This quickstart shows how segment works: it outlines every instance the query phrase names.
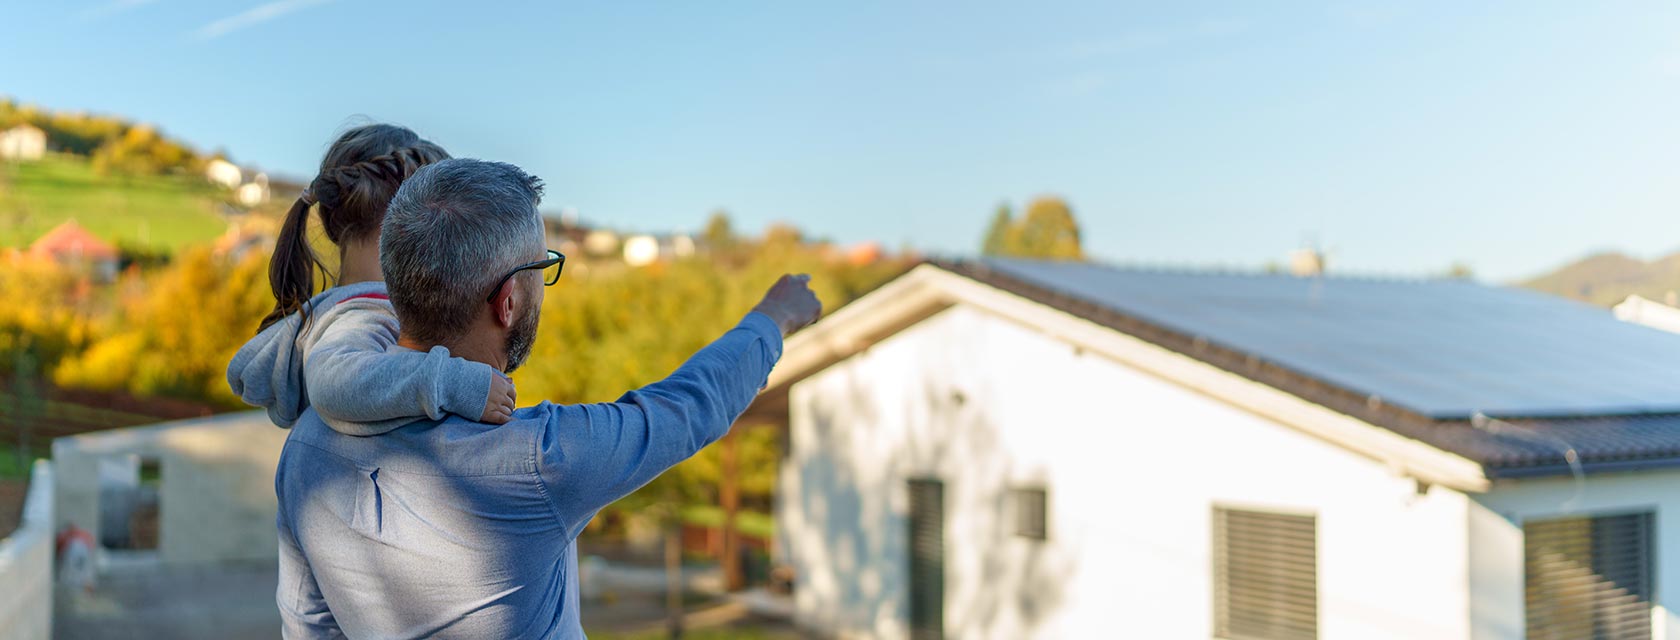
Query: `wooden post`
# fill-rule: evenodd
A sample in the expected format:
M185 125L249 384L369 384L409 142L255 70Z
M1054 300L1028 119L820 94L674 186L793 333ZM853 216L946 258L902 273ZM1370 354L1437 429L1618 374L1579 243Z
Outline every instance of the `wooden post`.
M665 524L665 539L664 552L666 569L667 605L669 637L673 640L682 638L684 624L682 570L681 564L682 554L682 524L676 491L668 489L666 497L668 513Z
M719 493L720 505L724 511L722 555L721 562L727 591L738 591L745 588L745 578L742 566L737 524L740 499L739 490L739 437L732 431L722 441L720 455L721 479Z

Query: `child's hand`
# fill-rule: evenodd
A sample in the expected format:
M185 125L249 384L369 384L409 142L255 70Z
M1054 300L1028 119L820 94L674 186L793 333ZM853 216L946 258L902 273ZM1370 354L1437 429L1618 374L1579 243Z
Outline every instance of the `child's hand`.
M511 415L515 407L516 390L510 379L499 373L493 373L490 390L483 413L478 421L493 424L505 424L511 420Z

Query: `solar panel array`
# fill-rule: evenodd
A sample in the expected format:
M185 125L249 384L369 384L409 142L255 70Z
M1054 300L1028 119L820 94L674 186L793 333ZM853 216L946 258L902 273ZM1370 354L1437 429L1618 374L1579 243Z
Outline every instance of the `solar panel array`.
M1465 419L1478 412L1497 417L1553 417L1680 412L1680 336L1616 320L1607 310L1537 293L1452 280L1405 280L1132 270L1089 264L988 258L987 268L1040 288L1077 298L1275 364L1303 375L1438 419Z

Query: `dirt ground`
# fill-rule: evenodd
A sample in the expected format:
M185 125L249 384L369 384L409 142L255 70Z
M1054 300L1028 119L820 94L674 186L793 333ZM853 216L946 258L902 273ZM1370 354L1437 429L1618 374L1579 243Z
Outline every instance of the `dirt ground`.
M27 483L20 479L0 479L0 539L9 536L19 523L23 505L27 490Z

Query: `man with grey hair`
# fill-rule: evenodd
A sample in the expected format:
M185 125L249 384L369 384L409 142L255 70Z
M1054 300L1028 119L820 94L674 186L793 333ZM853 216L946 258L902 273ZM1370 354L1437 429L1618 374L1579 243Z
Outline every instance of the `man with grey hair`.
M596 512L722 436L763 386L780 353L783 335L815 320L821 309L804 276L784 276L737 326L700 351L666 379L626 394L618 402L575 406L544 403L514 411L505 425L489 425L458 416L416 422L376 436L349 436L327 427L311 409L292 428L276 476L281 557L277 597L286 638L373 637L582 638L575 539ZM458 356L510 372L526 359L536 332L545 286L556 281L565 257L545 249L538 204L541 182L512 165L457 158L424 167L401 186L389 207L382 229L380 264L402 330L396 348Z

